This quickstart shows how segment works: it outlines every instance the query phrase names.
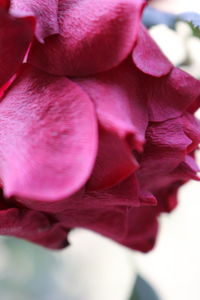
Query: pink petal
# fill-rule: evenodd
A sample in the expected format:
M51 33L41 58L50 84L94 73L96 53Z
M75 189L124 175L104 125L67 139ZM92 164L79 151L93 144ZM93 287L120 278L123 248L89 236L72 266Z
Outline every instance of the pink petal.
M86 181L91 173L96 155L97 142L96 121L93 105L87 95L76 84L65 78L52 76L34 69L30 67L26 67L24 72L15 82L0 105L0 176L3 183L5 196L9 197L14 195L20 198L25 198L45 202L53 202L69 196L78 190Z
M141 188L139 198L140 198L140 202L141 206L156 206L157 204L157 200L155 196L149 191L145 190Z
M69 1L59 0L58 11L59 35L50 37L45 40L45 44L35 43L30 54L29 62L34 65L50 73L58 75L75 76L86 76L110 69L116 66L126 58L131 51L136 40L140 18L145 2L142 0L100 0L96 1L92 0L83 0L79 1L75 0Z
M128 60L113 70L85 79L76 79L76 81L89 95L94 102L96 107L97 115L101 125L106 129L116 134L121 138L126 139L130 142L135 149L141 150L145 139L145 131L147 127L148 120L147 109L147 105L141 84L142 79L130 60Z
M108 188L114 185L119 183L121 181L126 178L136 170L138 166L138 164L130 151L128 146L125 142L115 135L107 131L100 128L99 143L99 149L94 169L90 179L87 185L87 189L92 190L98 190Z
M160 77L165 75L167 74L172 70L173 66L150 36L144 26L141 23L138 33L137 43L135 47L134 46L133 55L132 53L133 60L136 65L141 71L145 73L156 77Z
M44 42L44 38L48 37L47 36L59 33L58 16L58 0L12 0L11 7L11 13L14 15L32 16L36 17L37 21L36 28L36 36L40 42Z
M22 18L16 18L9 15L4 9L0 9L0 46L1 44L0 51L0 86L4 84L16 73L22 62L33 36L34 28L34 18L30 17Z
M45 247L53 249L60 249L67 246L67 235L65 231L57 224L51 224L45 215L39 212L28 210L27 209L9 208L10 209L0 210L0 234L3 235L16 237L25 239L29 241L33 242Z
M154 121L158 122L173 118L179 117L184 111L196 101L200 94L200 82L188 74L178 68L174 68L168 76L157 79L149 77L146 82L146 90L148 94L149 102L149 115L150 121Z

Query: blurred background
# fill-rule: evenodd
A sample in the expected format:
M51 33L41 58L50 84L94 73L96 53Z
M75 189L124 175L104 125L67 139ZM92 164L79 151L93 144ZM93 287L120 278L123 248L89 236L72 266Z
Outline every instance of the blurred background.
M0 300L7 300L124 300L189 300L200 300L200 182L190 182L181 189L179 195L179 207L169 215L165 215L160 218L160 230L158 239L155 249L146 255L131 251L91 232L79 229L74 230L69 237L71 244L65 251L52 252L21 240L4 237L0 237ZM194 36L192 30L188 24L179 21L175 26L175 30L170 29L164 24L151 27L150 33L171 61L196 77L200 79L200 39ZM186 11L192 11L200 13L200 2L196 0L161 0L152 2L153 6L168 12L178 13Z

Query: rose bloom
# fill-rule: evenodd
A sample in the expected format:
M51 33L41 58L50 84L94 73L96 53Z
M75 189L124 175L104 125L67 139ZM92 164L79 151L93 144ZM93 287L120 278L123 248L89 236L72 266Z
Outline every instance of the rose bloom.
M200 105L200 82L171 64L148 34L141 22L141 15L146 2L142 0L10 0L0 0L0 90L1 94L0 111L0 173L1 191L0 214L0 234L23 238L49 248L58 249L67 245L67 233L76 226L92 230L108 237L128 247L145 252L151 249L154 245L158 227L157 217L163 212L170 212L177 205L177 194L179 187L190 179L199 179L197 175L198 168L194 159L195 151L200 141L200 125L193 115Z

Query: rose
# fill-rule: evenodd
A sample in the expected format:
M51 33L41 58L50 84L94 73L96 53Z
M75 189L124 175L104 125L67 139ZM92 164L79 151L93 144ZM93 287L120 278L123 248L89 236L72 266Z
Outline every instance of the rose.
M176 194L179 187L190 178L197 179L197 167L194 160L194 153L200 140L200 130L199 123L192 114L199 107L200 91L200 82L173 66L149 36L146 30L140 23L140 16L145 3L141 0L103 0L96 2L89 0L32 1L26 2L15 0L11 1L10 16L8 12L9 5L8 1L1 1L1 11L7 22L3 22L0 39L5 39L1 51L7 59L0 61L3 71L0 75L3 96L0 105L0 176L2 184L2 197L0 215L0 233L24 238L50 248L60 248L66 245L66 234L74 227L88 228L109 237L125 246L146 252L154 246L157 229L157 217L161 212L172 210L176 204ZM13 22L27 24L18 29ZM14 53L9 48L17 47L18 51ZM23 40L18 42L19 31ZM15 37L10 45L13 32ZM22 63L25 55L27 63ZM11 64L10 59L16 62Z

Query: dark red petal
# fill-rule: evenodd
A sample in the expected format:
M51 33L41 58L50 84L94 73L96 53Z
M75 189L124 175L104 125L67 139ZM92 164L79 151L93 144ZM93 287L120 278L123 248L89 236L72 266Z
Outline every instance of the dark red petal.
M172 70L173 66L150 36L144 26L141 23L138 33L137 43L135 47L134 46L133 55L132 53L133 60L136 65L141 71L145 73L156 77L160 77L167 74Z
M56 224L51 224L45 215L39 212L24 209L10 208L11 209L1 210L0 213L0 234L3 235L11 236L25 239L29 241L33 242L45 247L53 249L61 249L67 245L67 236L66 232L60 226Z
M130 175L134 171L138 168L138 163L134 158L127 144L117 136L107 131L100 128L99 141L99 148L97 157L94 169L90 179L87 184L87 189L92 190L98 190L108 188L118 183Z
M184 131L187 136L191 139L191 143L188 147L188 152L191 152L197 149L198 145L200 142L200 120L197 120L193 115L189 114L185 114L183 117L183 121Z
M95 207L88 209L82 206L72 209L68 209L56 215L61 225L66 228L72 228L81 227L87 229L89 229L104 235L114 240L118 239L123 236L125 230L126 224L126 208L121 208L116 206L112 207L102 208L101 207L95 208Z
M0 86L6 83L17 71L19 67L22 62L33 36L35 22L34 18L30 17L22 18L16 18L11 16L4 10L0 9L0 46L1 44L0 51Z
M103 208L112 207L118 206L137 207L141 205L141 203L139 200L139 186L135 174L130 175L132 176L127 177L127 178L111 188L101 191L97 191L91 192L88 188L83 196L83 200L79 200L80 202L79 206L81 207L81 205L84 207L92 208L94 207L99 208L97 207ZM68 205L72 205L70 204L68 203Z
M65 228L81 227L93 230L110 238L128 247L145 252L150 250L154 245L157 232L157 217L159 213L156 208L138 207L134 207L140 205L139 202L138 185L134 175L111 189L90 193L86 193L82 200L79 201L79 205L73 202L69 203L65 211L64 211L56 215L58 219Z
M165 212L169 213L177 207L178 201L177 196L179 187L183 184L179 182L174 182L170 184L164 189L162 189L157 192L156 196L158 200L158 210L161 212Z
M154 247L158 230L158 226L157 217L159 213L158 213L156 208L152 207L140 207L136 208L132 208L128 213L127 221L126 230L125 234L123 238L118 240L120 243L128 247L139 251L146 252L150 251L153 247Z
M142 156L140 168L137 172L142 188L146 189L150 189L152 191L166 184L165 176L174 170L185 158L186 153L188 145L190 145L191 141L185 134L183 128L182 119L178 118L159 123L153 123L148 127L147 134L147 141L144 152Z
M141 188L139 197L141 206L156 206L157 204L157 200L155 196L149 191L142 189Z
M48 72L56 75L77 76L85 76L108 70L116 66L125 59L132 50L137 36L141 13L145 4L144 0L100 0L96 1L92 0L71 0L73 1L60 0L58 7L59 35L48 37L43 45L38 42L34 43L29 59L30 63Z
M51 76L28 66L15 82L3 100L0 105L0 176L3 183L4 192L7 197L14 196L31 199L37 201L50 202L55 202L62 198L68 197L79 189L87 180L92 170L97 150L97 136L96 119L93 105L87 95L77 85L66 78Z
M47 36L59 33L58 16L58 0L27 0L29 1L21 0L12 0L10 12L14 15L32 16L36 17L37 22L36 25L36 33L35 31L36 36L40 42L44 42L44 40Z
M141 88L141 83L143 78L140 77L140 71L139 73L130 60L124 61L124 63L110 71L91 77L83 79L77 79L75 80L89 95L95 104L98 118L102 127L116 134L121 138L129 141L136 150L141 150L145 139L145 131L147 127L148 120L147 105L144 94L144 89Z
M10 0L0 0L0 10L2 8L8 11L10 6Z
M167 76L157 79L150 77L146 83L146 92L148 93L149 105L149 115L150 121L155 121L157 122L178 117L190 106L194 103L200 94L200 82L185 72L177 68L174 68L171 73Z

